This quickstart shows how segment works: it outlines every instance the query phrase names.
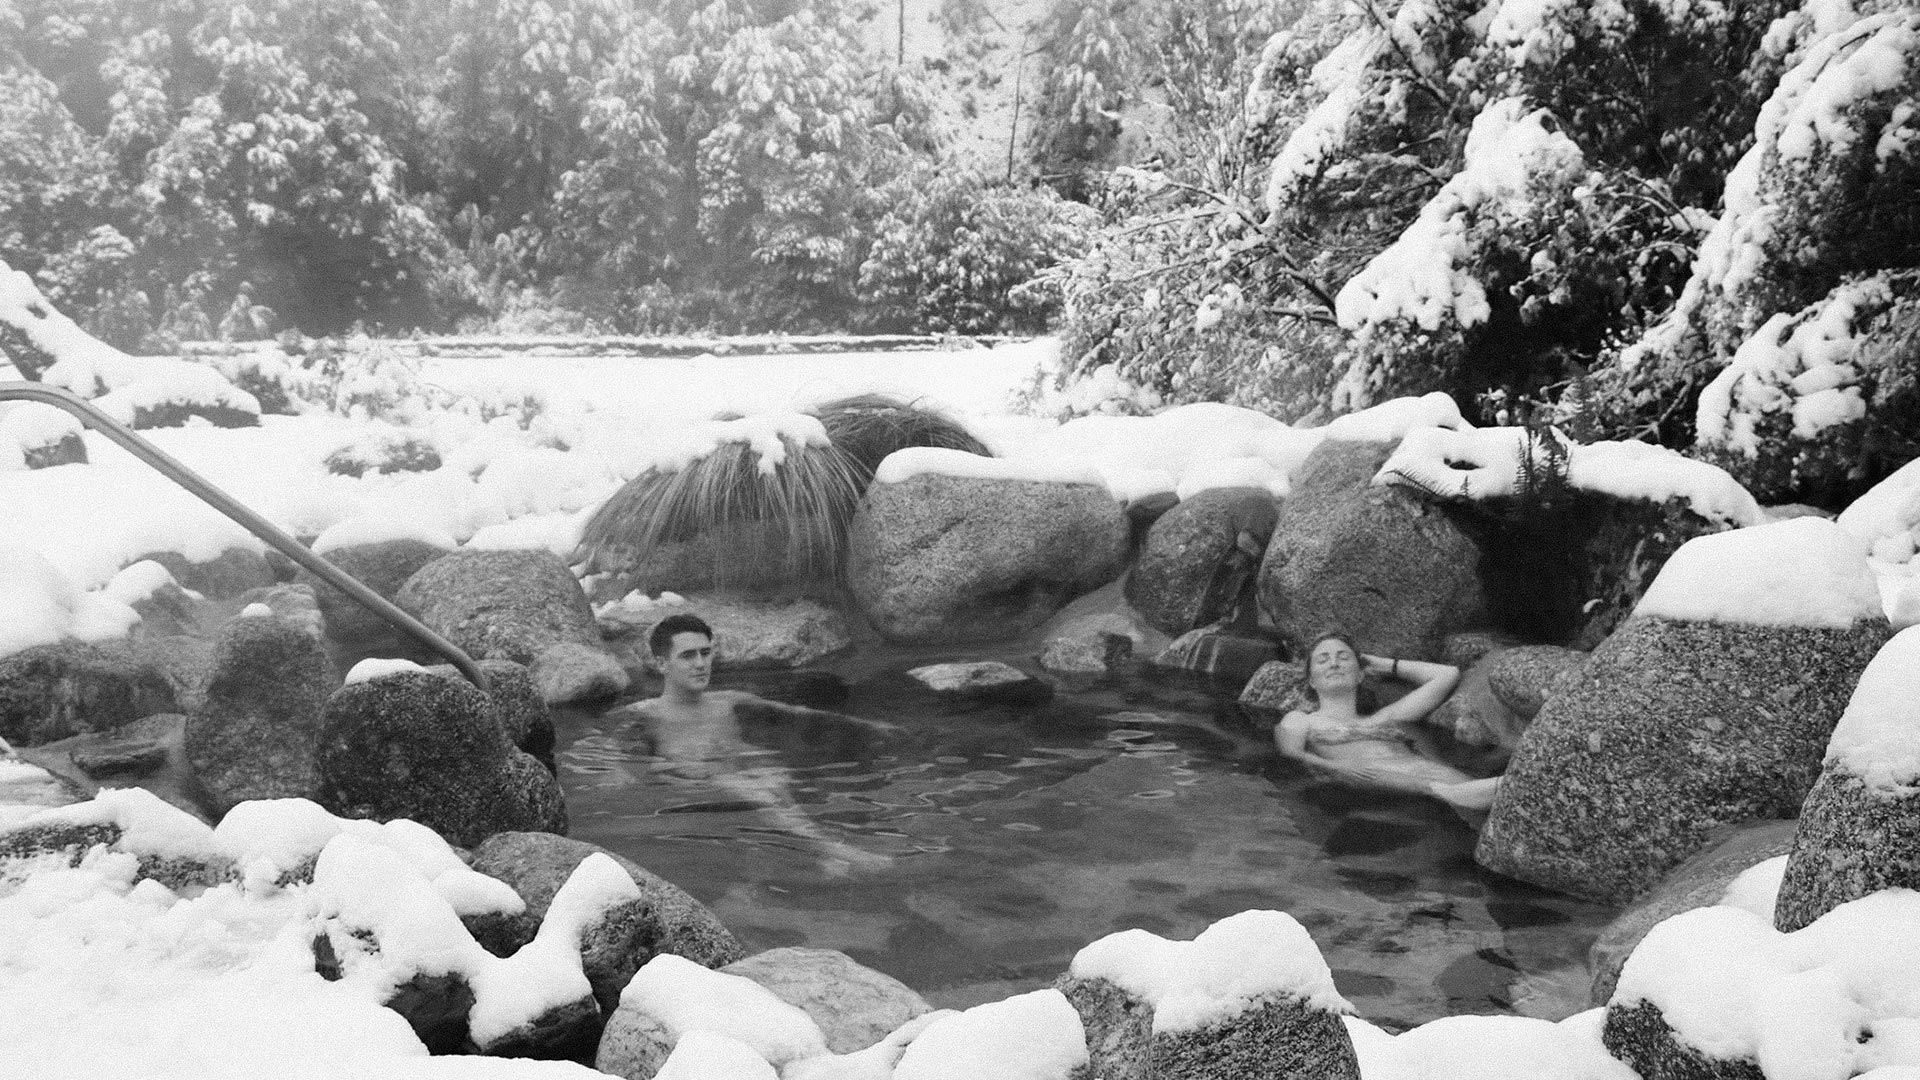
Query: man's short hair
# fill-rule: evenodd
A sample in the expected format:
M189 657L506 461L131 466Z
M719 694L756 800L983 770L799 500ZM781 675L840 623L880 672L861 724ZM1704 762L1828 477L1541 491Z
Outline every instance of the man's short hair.
M681 633L698 633L712 640L714 634L709 624L696 615L682 612L668 616L656 624L648 634L648 644L651 654L657 657L663 656L671 649L674 636Z

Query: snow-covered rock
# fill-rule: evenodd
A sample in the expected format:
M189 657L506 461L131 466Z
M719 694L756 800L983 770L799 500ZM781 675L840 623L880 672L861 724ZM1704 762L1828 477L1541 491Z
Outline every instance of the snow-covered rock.
M653 1080L686 1037L697 1032L725 1036L742 1044L774 1070L829 1052L820 1029L804 1011L787 1003L749 978L717 972L674 954L660 954L641 967L622 992L618 1009L609 1019L595 1062L596 1069L631 1080ZM704 1074L687 1071L688 1080Z
M504 956L531 940L561 888L581 864L591 857L611 858L635 885L634 899L607 909L581 929L581 963L605 1014L610 1015L618 1005L620 992L638 969L657 954L671 953L711 968L740 960L744 949L711 911L685 892L628 859L588 843L545 832L512 831L493 834L472 851L472 869L509 885L524 900L524 910L469 921L469 926L486 947Z
M1222 1080L1253 1075L1293 1078L1359 1078L1353 1046L1339 1015L1351 1008L1334 988L1331 972L1308 934L1292 917L1277 911L1247 911L1216 922L1191 941L1171 941L1141 929L1112 934L1081 949L1058 984L1085 1023L1094 1074L1114 1080L1149 1080L1160 1075Z
M1775 924L1783 931L1798 930L1840 904L1885 888L1913 888L1920 883L1920 720L1920 626L1901 631L1884 645L1862 673L1828 746L1822 772L1801 810L1799 830L1780 890Z
M909 1044L893 1070L893 1080L975 1080L984 1076L1007 1080L1090 1080L1088 1046L1078 1013L1059 990L1045 989L970 1008L957 1014L946 1014L926 1026Z
M1607 1011L1603 1037L1608 1050L1649 1080L1672 1077L1834 1079L1868 1075L1907 1076L1920 1062L1913 1004L1920 958L1920 893L1894 888L1841 905L1799 931L1784 934L1748 909L1724 904L1691 910L1655 926L1627 962Z
M1820 760L1858 674L1889 634L1862 546L1829 520L1804 518L1693 539L1670 560L1635 612L1548 701L1520 742L1480 838L1475 858L1490 869L1562 891L1615 902L1631 899L1704 844L1711 828L1752 818L1792 816L1818 776Z

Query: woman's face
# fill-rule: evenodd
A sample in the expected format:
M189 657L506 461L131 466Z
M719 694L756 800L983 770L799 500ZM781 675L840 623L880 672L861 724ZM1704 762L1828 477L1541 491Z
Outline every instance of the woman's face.
M1338 639L1327 639L1314 646L1309 657L1308 684L1316 690L1328 688L1358 686L1360 673L1358 657L1350 646Z

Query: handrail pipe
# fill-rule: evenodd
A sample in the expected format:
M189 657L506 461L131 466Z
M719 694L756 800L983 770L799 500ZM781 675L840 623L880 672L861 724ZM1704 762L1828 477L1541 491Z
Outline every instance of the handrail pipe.
M474 686L486 693L489 687L487 675L465 651L265 519L91 403L62 388L26 381L0 381L0 401L27 400L50 405L65 411L127 451L361 605L449 661Z

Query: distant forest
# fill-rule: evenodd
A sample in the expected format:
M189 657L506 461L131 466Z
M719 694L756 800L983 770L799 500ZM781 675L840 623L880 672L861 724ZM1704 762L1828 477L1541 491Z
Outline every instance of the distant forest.
M1170 117L1149 156L1204 135L1274 27L1275 3L1226 0L1195 16L1176 0L1051 0L1014 29L983 0L945 0L930 11L953 55L914 59L875 44L875 19L907 20L902 0L109 0L0 0L0 256L90 330L131 351L159 351L186 339L475 330L594 332L873 330L957 333L1045 330L1060 308L1056 267L1093 243L1106 175L1143 150L1122 147L1123 112L1151 99ZM1005 161L964 160L952 146L977 101L958 92L999 75L1017 55L1021 80ZM1015 44L997 54L983 45L990 31Z

